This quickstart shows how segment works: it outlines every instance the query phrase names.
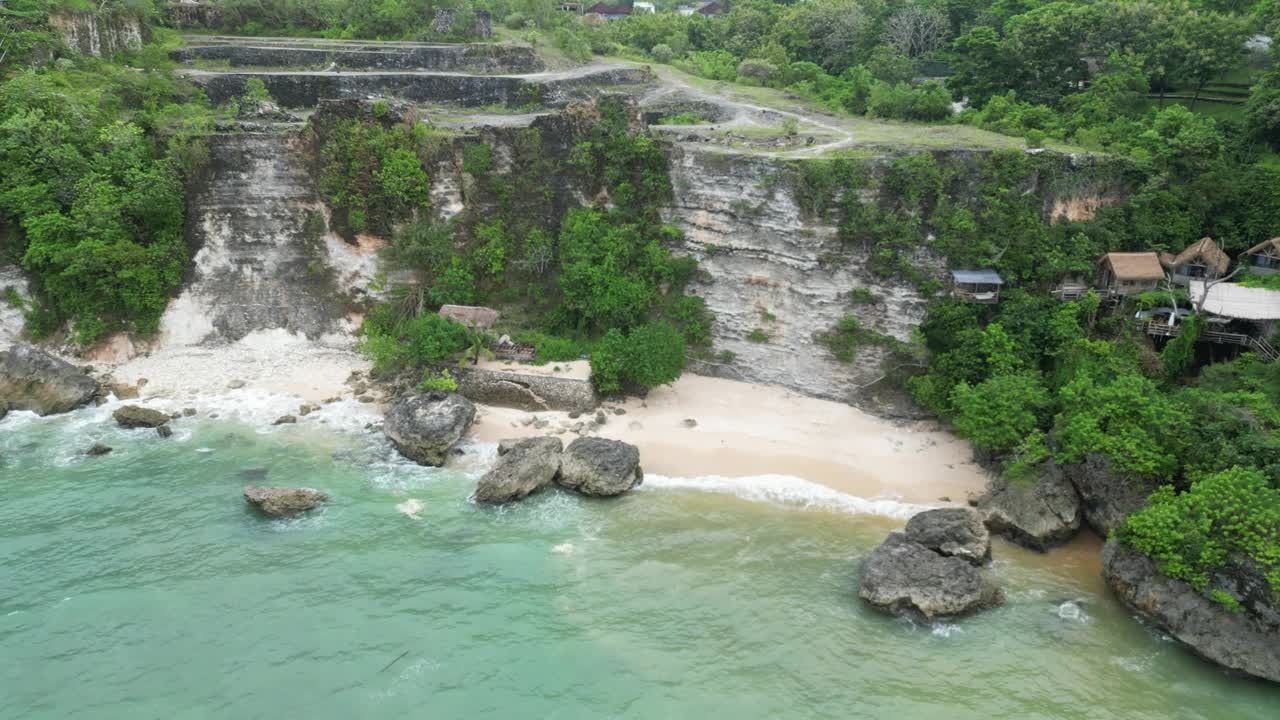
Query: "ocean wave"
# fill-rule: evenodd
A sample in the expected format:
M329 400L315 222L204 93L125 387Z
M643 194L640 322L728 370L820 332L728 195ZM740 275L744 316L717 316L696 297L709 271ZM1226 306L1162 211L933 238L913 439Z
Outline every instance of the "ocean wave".
M640 490L684 489L729 494L754 502L765 502L791 508L846 512L852 514L875 515L898 519L905 519L936 506L907 503L897 498L867 498L845 494L837 490L793 476L777 475L773 474L732 478L714 475L691 477L669 477L660 475L646 474Z

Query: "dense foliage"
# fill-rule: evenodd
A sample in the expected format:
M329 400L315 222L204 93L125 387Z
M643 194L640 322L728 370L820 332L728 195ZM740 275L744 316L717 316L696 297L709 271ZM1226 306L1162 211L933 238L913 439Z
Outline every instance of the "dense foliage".
M484 304L503 309L505 330L536 346L541 361L567 361L591 354L596 383L606 392L647 388L673 381L683 367L687 348L704 349L709 345L709 319L702 299L681 292L697 267L693 259L672 257L669 247L681 239L678 230L663 223L656 210L672 193L664 153L652 137L632 126L632 109L620 98L603 98L575 114L507 132L502 139L512 150L509 167L497 169L490 141L441 141L436 152L456 153L466 176L467 210L445 223L423 220L398 223L386 258L391 268L412 271L423 283L400 287L375 321L365 323L365 345L382 369L431 361L425 357L383 350L408 341L411 320L443 304ZM335 168L367 167L357 161L359 145L340 143L327 150ZM547 183L552 178L570 178L598 202L582 208L570 187L559 192ZM347 136L363 137L378 125L368 118L338 125ZM396 225L397 215L383 213L387 226ZM422 209L426 198L405 205ZM347 187L349 175L334 184Z
M202 138L211 120L201 96L171 75L162 54L149 48L130 60L140 67L132 70L104 61L79 56L28 69L11 68L0 87L0 254L21 264L35 282L35 305L28 310L28 331L38 337L52 333L69 320L76 340L88 344L110 330L129 330L147 334L155 332L168 299L177 286L188 256L183 238L185 178L199 167L206 153ZM47 4L16 1L3 8L6 13L47 12ZM41 46L43 33L30 29L15 51Z

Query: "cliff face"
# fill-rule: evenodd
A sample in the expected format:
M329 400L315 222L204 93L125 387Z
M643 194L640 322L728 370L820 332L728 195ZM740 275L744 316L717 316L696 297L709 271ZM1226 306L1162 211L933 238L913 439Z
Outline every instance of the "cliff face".
M316 338L339 327L345 313L343 290L357 276L372 258L372 248L351 247L329 232L326 212L319 199L307 144L296 132L221 134L211 138L209 165L194 183L188 200L187 239L196 252L190 278L163 318L161 344L190 345L208 341L235 341L259 329L282 328Z
M733 352L733 360L706 367L726 376L790 387L809 395L847 400L883 373L888 351L882 347L861 347L852 363L840 363L814 336L829 330L845 315L856 314L864 327L906 342L924 315L927 302L912 286L879 280L865 269L863 257L836 258L830 251L839 244L834 226L803 214L792 193L778 179L789 175L787 161L763 156L731 155L686 148L675 150L671 169L676 198L666 213L667 220L683 230L686 237L684 251L698 258L703 274L690 290L703 297L716 320L713 333L715 350ZM878 302L856 307L850 299L855 288L869 291ZM921 253L920 263L943 265L940 260Z
M83 54L99 57L107 57L124 50L140 48L147 36L147 29L139 17L125 14L113 14L109 15L90 12L61 12L49 16L49 22L61 35L67 46Z
M216 60L226 61L231 67L326 67L332 64L345 68L366 69L456 71L478 73L532 73L544 70L545 66L532 47L484 44L432 45L407 45L382 48L358 44L328 47L284 47L266 44L239 44L253 40L246 40L231 44L212 44L180 48L169 53L175 61Z

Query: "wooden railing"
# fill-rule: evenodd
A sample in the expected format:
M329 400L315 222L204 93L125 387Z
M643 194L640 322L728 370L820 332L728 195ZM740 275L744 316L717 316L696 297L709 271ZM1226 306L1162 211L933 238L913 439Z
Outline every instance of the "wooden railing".
M1198 340L1246 347L1262 356L1268 361L1275 361L1280 358L1280 354L1269 342L1262 338L1240 333L1231 333L1207 329L1202 331ZM1145 320L1138 320L1135 324L1136 329L1149 335L1161 337L1176 337L1180 332L1180 326L1172 326L1162 323Z

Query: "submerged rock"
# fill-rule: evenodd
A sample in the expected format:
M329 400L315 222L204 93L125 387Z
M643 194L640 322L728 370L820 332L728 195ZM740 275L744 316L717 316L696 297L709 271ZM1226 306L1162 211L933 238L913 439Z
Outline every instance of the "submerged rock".
M163 425L156 427L157 434L162 438L168 438L172 436L173 430L167 425Z
M871 605L888 613L926 622L945 617L955 616L999 605L1003 600L1002 593L980 569L966 559L941 554L909 539L904 532L894 532L864 560L859 595Z
M247 486L242 493L249 504L265 514L275 517L285 517L299 514L326 502L329 496L318 491L306 488Z
M977 506L988 529L1022 546L1042 552L1070 540L1079 530L1083 522L1083 512L1080 498L1073 485L1059 466L1050 463L1043 468L1035 481L1022 484L998 480L992 483L987 493L978 499Z
M986 564L991 558L990 535L977 512L968 508L942 508L921 512L910 518L905 528L905 535L907 539L945 556L958 557L976 565Z
M448 450L462 437L475 418L475 407L468 399L454 393L432 392L408 395L396 401L387 412L383 426L384 433L400 453L421 465L443 466Z
M29 345L15 344L6 351L0 351L0 402L6 403L10 410L29 410L41 416L71 411L90 402L99 392L99 383L73 365Z
M563 486L585 494L599 496L612 496L622 494L641 484L643 480L643 472L639 463L639 450L634 446L621 441L595 437L579 437L570 444L563 454L558 482Z
M113 417L121 427L130 428L157 428L169 422L171 418L165 413L155 410L132 405L127 405L113 411Z
M1145 503L1147 497L1154 488L1139 480L1122 478L1112 470L1110 461L1102 454L1088 455L1082 463L1065 467L1065 472L1080 496L1085 520L1101 537L1106 537L1121 524L1125 516L1141 508Z
M1184 582L1164 576L1151 559L1131 547L1112 539L1102 550L1103 577L1120 600L1150 623L1186 645L1198 654L1225 667L1275 682L1280 682L1280 618L1276 617L1273 608L1264 609L1245 605L1241 612L1234 612L1190 587Z
M96 443L84 453L89 456L99 456L107 454L113 451L113 448L101 443Z
M521 499L535 492L553 481L561 466L562 441L557 437L535 437L518 440L503 440L499 446L499 458L497 464L479 480L474 497L478 502L503 503Z
M9 405L7 401L0 399L0 420L3 420L7 415L9 411Z
M278 418L272 423L273 425L292 424L296 424L297 420L296 416L292 415L285 415Z

